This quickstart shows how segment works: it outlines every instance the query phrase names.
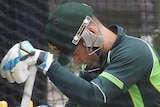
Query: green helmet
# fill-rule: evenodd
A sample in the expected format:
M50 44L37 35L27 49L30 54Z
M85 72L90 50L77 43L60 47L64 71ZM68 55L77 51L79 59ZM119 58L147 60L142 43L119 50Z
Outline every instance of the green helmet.
M46 27L46 34L48 38L48 42L50 47L59 54L58 60L62 65L66 65L70 61L73 54L76 48L76 45L73 44L72 41L75 35L82 23L86 16L90 16L90 18L93 14L93 9L89 6L83 3L71 2L69 2L62 5L55 9L53 13L50 16L47 22Z

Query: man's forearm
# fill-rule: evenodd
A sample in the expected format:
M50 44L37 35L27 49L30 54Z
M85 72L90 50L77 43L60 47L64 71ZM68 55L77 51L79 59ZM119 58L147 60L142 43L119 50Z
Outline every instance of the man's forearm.
M87 81L75 75L69 71L65 69L57 62L54 62L49 69L50 70L46 73L47 75L54 84L69 98L74 100L76 102L83 105L95 105L95 103L103 103L103 98L101 94L98 89L94 85ZM95 93L97 94L95 98ZM97 100L97 96L99 97Z

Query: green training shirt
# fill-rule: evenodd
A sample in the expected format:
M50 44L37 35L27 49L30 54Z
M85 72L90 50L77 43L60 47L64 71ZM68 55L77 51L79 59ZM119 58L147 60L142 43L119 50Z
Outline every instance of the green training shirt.
M46 75L50 78L50 79L69 99L75 102L80 105L84 105L90 107L160 107L160 62L157 55L153 49L147 43L142 40L135 37L129 36L124 32L123 28L119 27L117 24L108 28L117 34L117 38L113 46L104 58L105 62L106 61L101 72L97 77L90 81L86 81L86 80L75 75L63 67L56 61L53 62L48 71Z

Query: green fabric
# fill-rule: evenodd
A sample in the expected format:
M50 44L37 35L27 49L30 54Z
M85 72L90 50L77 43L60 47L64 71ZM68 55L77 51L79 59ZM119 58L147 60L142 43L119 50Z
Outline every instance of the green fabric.
M103 72L99 75L102 76L109 80L121 89L122 89L124 85L122 81L121 81L113 75L106 72Z
M56 61L54 61L50 67L48 72L46 72L46 74L50 79L57 87L59 89L67 96L72 100L70 101L79 102L78 104L85 105L87 105L91 107L94 107L95 103L95 99L96 101L96 103L101 104L103 103L103 98L101 93L97 88L97 87L92 84L91 84L87 81L75 75L71 72L65 69ZM96 92L96 98L94 95Z
M134 86L131 86L129 90L128 90L133 102L134 106L135 107L144 107L143 100L140 92L137 86L136 85L132 85Z
M86 64L82 64L81 69L83 71L86 69L87 65Z
M152 72L151 70L150 80L153 86L160 92L160 65L158 57L156 55L151 47L150 48L150 49L152 53L154 62Z
M93 14L93 9L89 6L85 4L81 3L72 2L68 2L56 8L51 15L50 15L46 25L46 34L48 38L47 42L48 42L51 48L60 55L59 60L60 63L64 65L65 65L69 62L74 51L76 47L73 43L72 45L72 40L79 28L86 16L90 16L90 18Z

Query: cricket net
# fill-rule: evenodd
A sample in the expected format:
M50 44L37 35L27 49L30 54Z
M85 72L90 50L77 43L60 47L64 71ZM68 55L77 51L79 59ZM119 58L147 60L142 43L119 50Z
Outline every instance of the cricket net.
M16 43L26 39L32 42L33 46L37 48L46 50L47 47L44 41L45 38L44 27L49 14L59 5L66 2L73 1L77 1L81 2L86 3L92 6L95 14L106 27L108 27L113 24L117 24L123 27L129 35L132 35L137 37L141 37L145 38L145 40L149 42L153 45L152 42L152 38L155 29L160 29L160 0L0 0L0 57L1 61L5 54L8 50L10 48ZM33 92L32 99L34 106L42 104L47 104L53 107L63 107L67 99L54 85L54 84L49 81L47 77L40 72L38 72L35 80L35 84L33 88ZM9 107L15 107L20 104L24 88L24 84L10 84L7 80L0 78L0 101L4 100L8 102ZM155 44L160 43L159 41ZM160 33L155 33L158 34Z

